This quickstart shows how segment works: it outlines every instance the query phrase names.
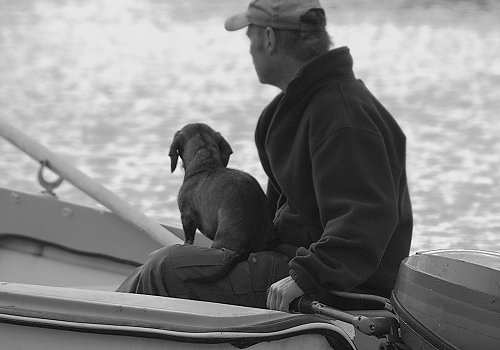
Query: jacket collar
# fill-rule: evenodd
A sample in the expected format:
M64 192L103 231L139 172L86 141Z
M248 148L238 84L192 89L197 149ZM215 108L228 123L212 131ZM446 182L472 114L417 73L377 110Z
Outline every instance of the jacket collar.
M297 88L301 90L306 88L310 88L310 85L315 85L326 79L329 80L348 80L356 78L353 71L353 60L348 47L340 47L327 52L319 56L314 58L303 65L297 72L295 76L290 82L287 88L287 92L293 89Z

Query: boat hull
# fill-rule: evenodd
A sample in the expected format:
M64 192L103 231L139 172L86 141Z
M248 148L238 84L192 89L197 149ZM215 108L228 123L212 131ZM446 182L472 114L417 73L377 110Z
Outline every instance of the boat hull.
M161 247L155 240L109 211L85 207L43 195L34 195L0 188L0 297L0 348L47 349L102 349L173 348L178 349L247 347L253 349L332 349L376 350L383 340L363 335L350 324L318 317L204 302L113 292L135 267L143 263L151 252ZM498 254L471 252L458 256L450 250L414 255L403 261L392 300L401 328L402 340L413 349L469 349L476 343L480 349L499 349L500 340L498 287L500 264L494 265ZM182 229L173 225L168 225L170 231L182 236ZM381 312L375 311L366 315L380 316Z
M149 349L154 350L177 349L181 350L204 349L236 349L232 344L213 344L183 343L158 339L149 339L126 336L103 334L85 333L55 329L38 328L15 325L5 325L0 328L0 348L11 349L17 348L22 349L54 350L61 349L84 350L92 349L99 350L108 350L113 349L126 350ZM309 335L304 335L299 338L291 338L258 344L248 349L302 349L306 348L315 349L331 349L320 336Z
M161 247L155 240L109 211L86 207L63 201L44 195L36 195L0 188L0 282L0 348L47 349L101 349L174 348L178 349L213 348L221 349L244 345L257 349L304 348L306 343L316 349L332 349L326 337L341 341L337 349L354 349L352 325L325 321L313 316L295 315L267 310L168 298L114 292L122 281L155 250ZM182 235L182 230L174 225L168 225L170 231ZM284 325L279 330L276 324Z

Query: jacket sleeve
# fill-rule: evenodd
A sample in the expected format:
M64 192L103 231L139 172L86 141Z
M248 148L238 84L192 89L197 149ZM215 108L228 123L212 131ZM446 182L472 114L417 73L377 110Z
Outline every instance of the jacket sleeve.
M307 249L302 247L297 250L296 257L290 261L290 275L307 294L320 297L329 289L350 291L362 283L373 274L382 259L385 249L398 223L397 195L393 177L393 172L382 137L373 132L353 127L346 127L338 130L315 146L311 152L311 160L314 187L322 225L324 229L321 238Z

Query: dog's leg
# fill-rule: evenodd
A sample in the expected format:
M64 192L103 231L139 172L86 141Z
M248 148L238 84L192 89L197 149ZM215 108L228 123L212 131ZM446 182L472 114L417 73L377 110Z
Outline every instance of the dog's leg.
M198 220L196 214L189 212L183 211L181 214L181 219L183 227L185 238L184 244L193 244L196 231L198 227Z

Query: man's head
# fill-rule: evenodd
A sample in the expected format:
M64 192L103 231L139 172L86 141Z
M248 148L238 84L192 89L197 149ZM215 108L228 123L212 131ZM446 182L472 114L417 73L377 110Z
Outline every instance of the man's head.
M248 27L247 34L251 42L250 52L258 75L261 82L278 86L282 88L283 83L276 80L283 80L283 75L290 75L287 69L292 70L294 74L297 67L317 56L328 51L332 43L326 29L326 22L325 13L318 0L252 0L249 5L247 11L229 17L225 23L226 30L233 31Z

